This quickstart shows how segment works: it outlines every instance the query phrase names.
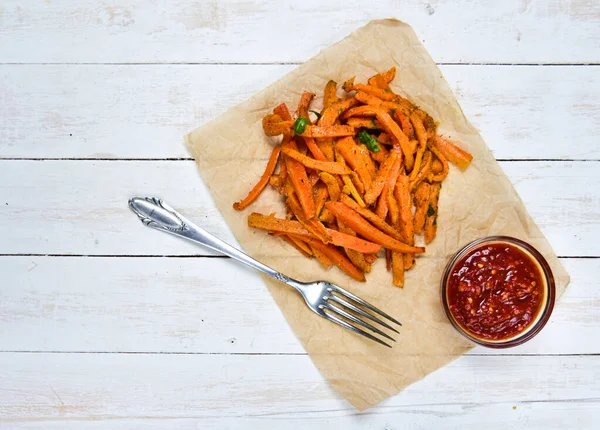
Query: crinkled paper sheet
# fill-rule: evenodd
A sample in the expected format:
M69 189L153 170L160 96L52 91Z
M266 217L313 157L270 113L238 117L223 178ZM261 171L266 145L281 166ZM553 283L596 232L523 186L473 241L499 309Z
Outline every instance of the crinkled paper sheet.
M367 340L312 314L295 291L266 277L264 281L294 332L321 373L338 392L359 410L367 409L457 358L474 346L459 335L447 320L441 305L439 281L445 265L451 255L468 242L484 236L501 234L518 237L534 245L547 259L555 275L558 297L569 283L569 277L545 238L528 213L517 193L477 131L467 120L447 83L410 26L397 20L377 20L366 25L297 68L261 92L186 136L186 142L197 163L202 177L229 226L247 253L279 271L301 280L329 280L359 295L400 319L404 324L395 347L389 349ZM242 212L236 212L231 205L245 196L262 172L276 139L264 137L260 120L282 101L294 110L303 90L321 94L327 81L331 78L340 84L353 75L359 82L392 66L398 68L393 90L409 98L440 122L440 132L473 154L474 161L464 174L453 166L441 192L437 238L428 246L426 255L418 258L416 267L406 273L405 289L393 287L390 273L386 272L384 259L379 259L363 284L351 280L335 267L326 272L315 259L308 260L281 240L247 227L247 215L252 212L286 214L281 197L268 187L258 201Z

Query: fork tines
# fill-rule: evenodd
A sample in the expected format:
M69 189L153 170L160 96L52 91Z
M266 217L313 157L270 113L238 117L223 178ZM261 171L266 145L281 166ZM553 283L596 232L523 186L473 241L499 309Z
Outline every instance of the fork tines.
M359 327L362 327L384 338L395 342L395 339L381 329L366 321L366 319L378 324L383 327L396 333L400 332L380 317L387 319L388 321L402 327L400 322L371 304L346 290L334 284L329 284L327 290L329 294L323 298L326 303L323 307L325 318L341 326L351 330L381 344L391 348L392 346L379 338Z

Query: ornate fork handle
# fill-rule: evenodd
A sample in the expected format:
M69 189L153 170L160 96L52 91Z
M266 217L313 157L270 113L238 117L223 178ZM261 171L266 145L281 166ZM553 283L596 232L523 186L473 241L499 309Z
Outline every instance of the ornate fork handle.
M137 214L141 221L149 227L181 237L200 244L220 253L224 254L297 289L300 290L302 283L291 278L261 263L234 247L228 244L199 227L184 217L160 199L152 197L134 197L129 200L129 206L132 211Z

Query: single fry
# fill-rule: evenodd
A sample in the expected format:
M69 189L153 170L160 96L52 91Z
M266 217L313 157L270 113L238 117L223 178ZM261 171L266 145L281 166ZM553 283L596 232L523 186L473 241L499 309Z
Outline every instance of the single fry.
M318 216L321 213L325 203L329 199L329 195L327 187L323 183L318 183L313 189L314 194L315 208L315 212Z
M414 128L409 119L400 109L396 109L395 114L396 120L400 123L402 130L409 140L415 140L416 136Z
M461 149L452 143L445 139L440 136L435 136L434 141L434 146L445 156L447 160L454 164L462 170L465 170L468 166L473 158L471 154Z
M394 193L399 209L399 227L402 233L402 235L406 240L408 244L414 244L414 224L412 210L412 201L410 193L410 189L409 178L405 175L400 175L397 179L395 186Z
M292 120L292 116L290 112L285 103L281 103L281 104L277 106L273 109L273 113L280 116L284 121L290 121Z
M388 272L391 271L391 255L392 251L388 249L385 250L386 269Z
M296 113L298 117L310 118L309 117L308 109L309 107L311 102L315 96L315 95L316 94L305 91L302 95L298 105Z
M392 250L391 257L391 265L393 277L393 284L398 287L403 288L404 286L404 270L405 272L404 263L404 259L403 254Z
M325 154L323 152L321 148L315 141L315 139L307 137L304 137L303 139L308 149L316 160L323 161L329 161Z
M281 150L284 154L293 159L297 161L304 166L310 169L322 171L327 172L332 174L336 174L345 175L350 174L351 170L347 167L336 162L322 161L317 160L304 155L297 151L288 147L286 147Z
M328 229L328 231L331 235L332 239L332 244L357 251L363 253L371 254L374 253L378 253L381 249L381 245L361 239L353 235L346 234L332 229Z
M282 103L273 109L273 113L279 116L285 121L292 121L292 117L285 103Z
M278 176L279 176L280 180L280 194L283 190L284 185L287 183L287 168L286 163L282 161L280 164L280 168Z
M386 90L372 85L358 84L351 84L347 85L345 84L343 89L347 92L354 90L355 91L361 91L365 93L369 94L378 98L385 101L393 101L396 99L396 95L394 93L386 91Z
M248 218L248 225L251 227L258 228L270 231L285 233L286 234L302 236L310 235L310 232L305 228L301 222L297 221L281 219L273 216L268 216L258 213L251 213Z
M436 182L431 185L428 208L427 210L424 231L424 237L426 244L430 243L435 237L437 232L437 226L438 206L440 190L440 183Z
M279 115L275 114L269 114L264 117L262 121L263 130L267 136L275 136L280 135L285 133L289 133L293 125L293 121L284 121Z
M421 182L415 191L414 199L416 208L413 220L414 220L414 232L419 233L423 230L425 222L425 218L427 213L429 202L429 198L431 186L425 182Z
M340 137L347 136L354 136L354 128L350 126L346 125L317 126L312 126L308 125L305 129L301 136L305 137L320 138Z
M279 146L274 147L268 162L265 170L263 174L257 183L252 189L249 193L246 198L239 202L234 203L233 206L234 209L240 211L247 207L258 198L266 186L274 172L278 162L281 149L282 148Z
M384 101L377 97L362 91L358 91L355 95L355 98L361 102L362 103L375 106L380 106L382 103Z
M390 188L387 191L385 198L388 200L389 214L388 213L389 220L391 225L397 228L399 220L399 206L397 201L394 195L394 189ZM403 237L403 241L407 241L407 238Z
M326 85L324 91L323 106L323 110L328 108L339 100L337 93L337 84L334 80L329 80Z
M420 147L425 147L427 144L428 134L424 127L423 123L420 117L414 112L410 116L410 121L414 129L415 134L419 143Z
M295 159L288 157L285 158L288 176L293 186L301 206L307 219L312 219L315 215L315 210L312 189L311 183L309 182L305 167Z
M396 73L396 69L395 67L391 67L390 69L385 72L377 74L371 77L367 82L371 85L375 85L375 82L382 82L386 84L389 84L395 77Z

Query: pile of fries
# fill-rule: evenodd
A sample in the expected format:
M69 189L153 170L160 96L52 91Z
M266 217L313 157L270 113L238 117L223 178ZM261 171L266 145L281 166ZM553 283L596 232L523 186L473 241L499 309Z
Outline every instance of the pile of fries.
M344 83L343 90L354 95L338 98L337 84L330 80L325 87L322 111L309 110L315 94L307 92L303 94L293 118L284 102L262 120L266 136L283 136L280 144L274 147L264 174L245 199L233 205L236 210L242 210L255 201L268 184L284 196L287 212L286 219L255 213L248 216L249 226L266 230L284 240L308 258L314 257L326 268L335 265L354 279L363 281L384 248L387 269L392 271L394 285L404 287L404 273L415 265L415 255L425 253L425 247L415 246L416 242L430 243L436 237L439 197L443 181L449 173L449 161L464 171L472 159L471 155L437 134L437 125L429 115L408 100L393 92L389 86L397 71L393 68L369 78L367 85L355 83L353 78ZM309 111L316 118L311 121Z

